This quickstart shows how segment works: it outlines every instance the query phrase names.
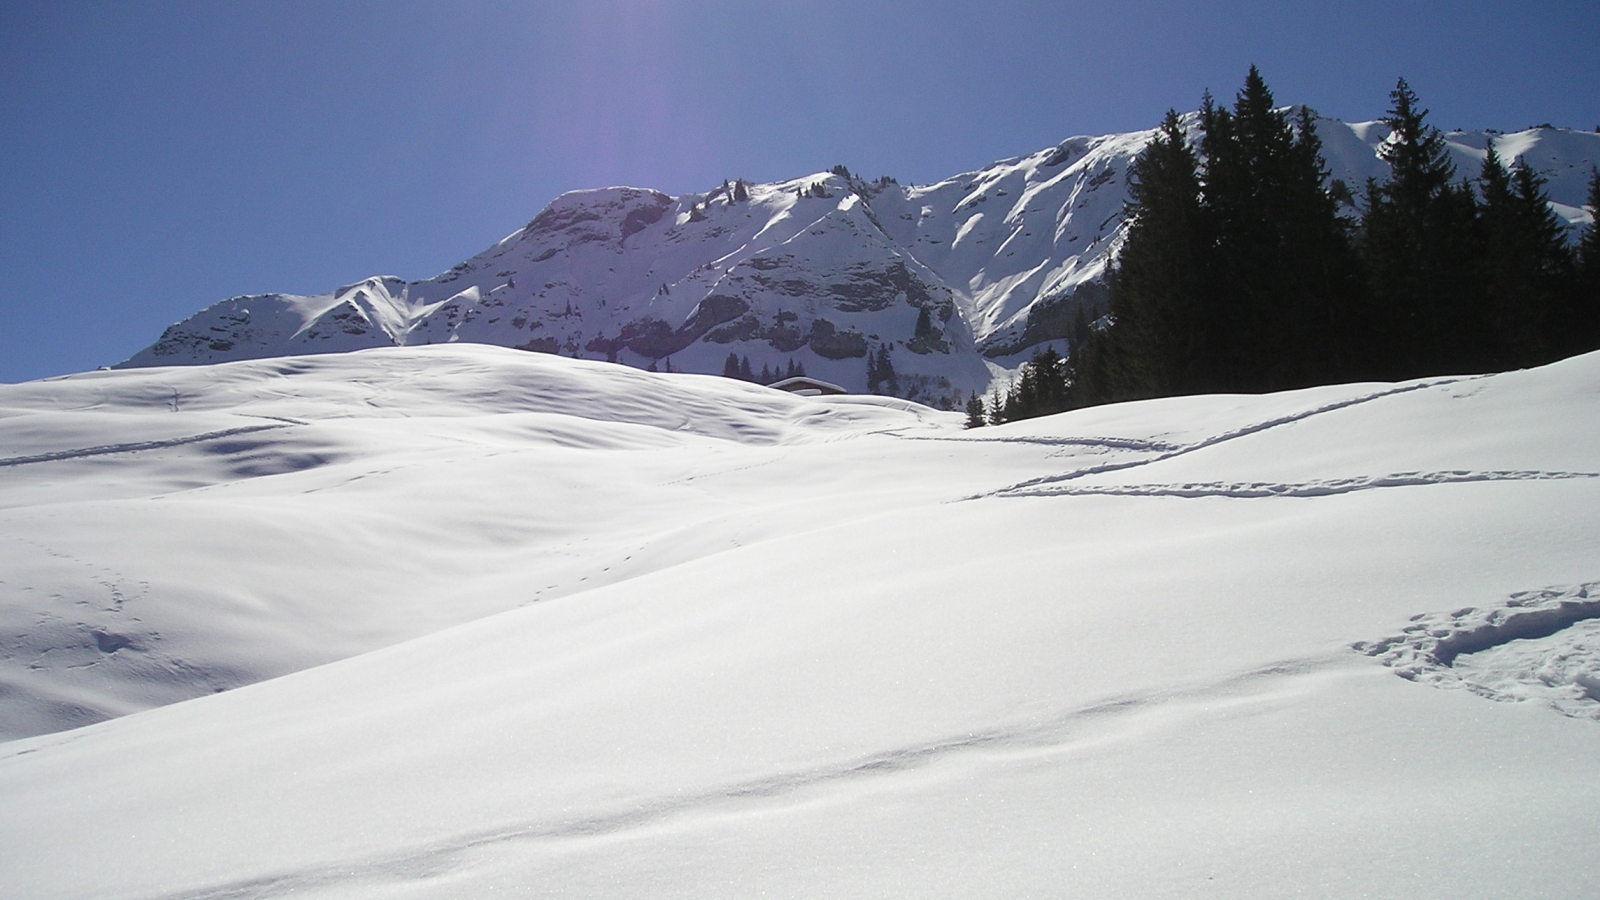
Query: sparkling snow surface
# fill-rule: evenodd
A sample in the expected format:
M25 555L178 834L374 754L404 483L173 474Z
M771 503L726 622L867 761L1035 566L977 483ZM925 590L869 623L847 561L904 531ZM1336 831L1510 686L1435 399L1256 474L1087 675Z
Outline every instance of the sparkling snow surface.
M669 375L479 345L457 344L74 376L0 388L0 730L0 895L17 898L900 897L1270 898L1291 897L1592 898L1600 744L1600 353L1513 374L1125 404L966 432L959 416L874 397L801 398L717 377Z

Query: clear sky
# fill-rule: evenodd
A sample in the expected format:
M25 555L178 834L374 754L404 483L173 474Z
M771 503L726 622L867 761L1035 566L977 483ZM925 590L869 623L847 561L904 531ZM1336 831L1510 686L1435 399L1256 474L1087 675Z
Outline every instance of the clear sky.
M1282 103L1302 103L1349 122L1381 117L1397 76L1406 77L1442 128L1600 127L1600 4L1592 0L1390 2L913 2L588 0L584 2L253 2L97 2L6 0L0 4L0 383L114 364L157 338L166 326L226 296L258 292L321 293L374 274L429 278L519 228L562 191L624 184L686 194L738 176L755 181L796 177L843 163L858 173L924 183L1055 144L1068 136L1153 128L1167 108L1194 109L1205 89L1230 99L1255 62Z

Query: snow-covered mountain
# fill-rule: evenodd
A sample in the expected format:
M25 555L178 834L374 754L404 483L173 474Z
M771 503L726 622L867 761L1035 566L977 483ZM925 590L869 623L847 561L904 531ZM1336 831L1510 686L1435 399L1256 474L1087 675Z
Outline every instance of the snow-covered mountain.
M121 367L203 363L401 345L474 342L689 372L721 373L730 354L749 360L754 371L788 372L791 365L857 392L868 392L868 360L887 347L903 396L938 405L987 388L994 373L1040 343L1064 337L1077 315L1096 316L1105 302L1101 281L1123 235L1128 166L1155 132L1069 138L1057 146L921 187L826 172L770 184L728 183L707 193L673 197L651 190L620 188L572 192L557 199L521 230L439 276L418 282L379 276L312 298L267 293L224 300L173 326ZM1491 139L1507 162L1523 159L1548 178L1553 209L1575 229L1590 219L1583 207L1589 170L1600 160L1600 134L1542 127L1512 134L1457 132L1446 136L1460 173L1475 176ZM1323 117L1317 121L1332 176L1358 193L1369 177L1383 178L1387 167L1376 155L1389 130L1379 122L1348 124Z
M197 898L748 897L1416 898L1590 897L1600 728L1600 353L1508 374L1124 403L965 432L958 415L878 396L799 397L719 377L673 374L460 343L78 375L0 387L0 727L0 894L19 900Z

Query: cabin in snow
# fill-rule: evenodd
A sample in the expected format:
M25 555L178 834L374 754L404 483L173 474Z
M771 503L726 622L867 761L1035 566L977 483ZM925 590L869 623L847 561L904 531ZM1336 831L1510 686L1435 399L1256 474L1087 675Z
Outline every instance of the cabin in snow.
M803 396L815 396L848 393L845 389L837 385L805 376L793 376L768 385L772 388L797 394Z

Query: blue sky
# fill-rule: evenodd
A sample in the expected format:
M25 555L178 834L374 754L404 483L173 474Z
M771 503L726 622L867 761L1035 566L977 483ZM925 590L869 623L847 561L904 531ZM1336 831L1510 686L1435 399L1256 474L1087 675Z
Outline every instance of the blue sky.
M987 2L449 2L91 2L8 0L0 5L0 383L113 364L155 340L166 326L226 296L259 292L320 293L373 274L428 278L517 229L562 191L619 184L690 193L738 176L755 181L793 177L844 163L861 174L927 182L1081 135L1152 128L1167 108L1194 109L1204 89L1230 98L1255 62L1280 99L1351 121L1381 117L1397 75L1407 77L1441 128L1600 127L1600 5L1591 0L1507 2Z

